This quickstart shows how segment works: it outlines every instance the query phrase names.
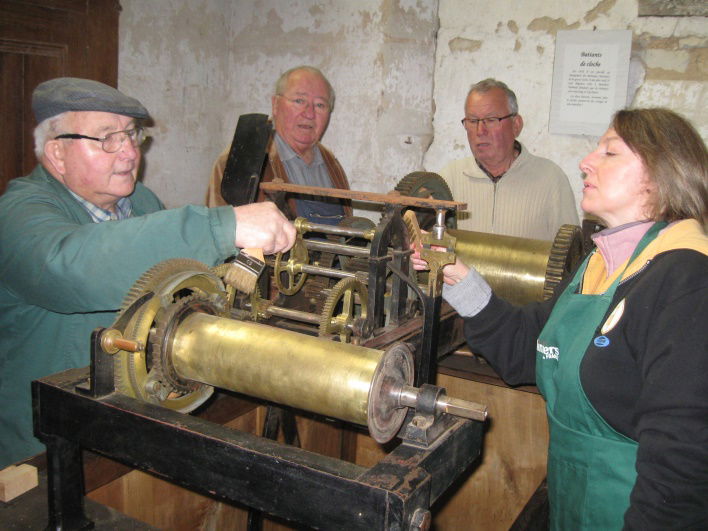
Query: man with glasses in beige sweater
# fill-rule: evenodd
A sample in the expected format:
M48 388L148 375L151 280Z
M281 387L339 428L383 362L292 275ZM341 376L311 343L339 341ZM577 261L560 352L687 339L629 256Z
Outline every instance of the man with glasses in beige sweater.
M523 120L519 113L516 95L505 83L492 79L486 79L475 84L469 89L465 104L465 116L462 120L473 156L451 162L439 172L449 185L455 200L467 202L469 210L458 213L458 229L551 241L562 224L578 224L578 217L574 196L565 173L553 161L533 155L516 139L523 129Z

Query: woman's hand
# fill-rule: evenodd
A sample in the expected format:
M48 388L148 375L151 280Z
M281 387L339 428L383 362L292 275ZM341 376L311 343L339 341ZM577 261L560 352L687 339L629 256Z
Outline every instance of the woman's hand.
M443 267L443 280L445 284L452 285L456 284L465 278L469 271L469 267L458 259L455 263L447 265ZM414 252L411 256L411 262L414 269L420 271L429 269L428 263L420 256L420 248L411 244L411 248ZM433 250L445 251L445 248L433 246L430 248Z

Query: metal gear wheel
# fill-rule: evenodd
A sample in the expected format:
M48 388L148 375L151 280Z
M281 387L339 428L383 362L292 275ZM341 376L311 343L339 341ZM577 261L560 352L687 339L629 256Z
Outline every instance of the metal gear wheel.
M274 265L274 280L277 287L280 292L286 295L293 295L299 291L307 278L307 274L298 271L298 267L304 264L308 264L309 256L307 248L301 238L298 238L293 246L288 253L287 261L284 260L284 253L277 253Z
M413 172L408 174L399 181L395 188L401 195L412 197L431 197L438 200L453 200L452 194L446 182L440 175L430 172ZM435 222L435 214L428 209L424 210L413 209L416 211L420 227L424 230L430 230ZM446 224L447 228L455 229L457 226L455 212L448 212L446 219Z
M366 285L353 278L344 278L333 286L325 302L320 322L319 336L338 336L340 342L349 343L354 332L353 327L356 321L366 319L368 308L368 297Z
M169 388L159 389L159 372L151 374L157 362L150 339L155 336L158 321L171 305L185 297L194 296L210 297L215 296L221 301L218 305L220 312L227 313L225 288L221 281L208 266L195 260L187 259L172 259L157 264L141 276L129 291L125 298L117 320L124 316L129 316L122 331L124 338L140 342L146 348L136 352L119 351L115 356L115 385L117 390L123 394L149 402L158 403L166 407L183 412L192 411L207 399L214 390L208 386L200 386L197 390L184 394L170 392Z
M556 235L552 244L547 265L544 285L543 290L543 297L545 301L551 298L555 289L565 276L569 274L574 266L582 256L582 233L580 227L570 224L566 224L561 226Z

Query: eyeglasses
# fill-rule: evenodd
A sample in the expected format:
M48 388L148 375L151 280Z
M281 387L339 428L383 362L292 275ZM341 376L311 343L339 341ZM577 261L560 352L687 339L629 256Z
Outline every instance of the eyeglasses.
M463 118L461 122L463 126L466 130L476 130L481 122L486 128L492 129L496 128L501 125L502 120L515 116L516 116L516 113L511 113L507 115L502 117L490 117L481 119L477 119Z
M301 111L305 111L310 103L307 99L301 97L295 98L290 98L281 94L276 95L285 99L291 103L295 108ZM319 101L315 101L312 103L315 113L320 114L325 114L329 112L330 108L329 104Z
M133 146L138 147L144 142L145 138L143 127L136 127L126 130L113 132L108 134L103 138L92 137L80 134L60 134L53 139L87 139L101 142L102 149L108 153L114 153L120 150L126 139L130 139Z

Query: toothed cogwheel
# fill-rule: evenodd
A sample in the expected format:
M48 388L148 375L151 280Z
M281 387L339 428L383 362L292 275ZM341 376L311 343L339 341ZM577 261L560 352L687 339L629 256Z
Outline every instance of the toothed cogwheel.
M422 198L431 197L438 200L453 200L452 194L445 180L438 174L431 172L419 172L421 171L408 174L399 181L395 188L401 195L412 197L418 197ZM421 229L426 230L430 230L435 223L435 213L428 209L424 209L420 210L413 208L416 212ZM450 210L446 217L446 227L453 229L457 228L456 217L456 212Z
M325 303L320 322L319 335L323 336L338 335L340 342L349 343L353 333L352 326L357 319L365 319L367 315L368 297L366 285L353 278L343 278L331 290Z
M543 293L544 300L548 300L552 297L554 290L567 274L569 274L582 255L582 233L580 227L571 224L561 225L552 244L547 265Z
M124 338L140 342L145 346L144 350L136 352L119 351L114 357L115 371L114 381L118 392L148 402L158 402L165 407L184 412L189 412L205 401L214 391L206 385L197 391L180 396L169 396L168 388L156 390L161 384L151 372L155 364L153 349L150 340L156 333L157 322L172 304L189 295L202 296L218 295L226 300L225 289L222 282L209 267L199 261L188 259L172 259L157 264L141 276L129 291L125 298L116 322L125 316L127 320L122 331Z

